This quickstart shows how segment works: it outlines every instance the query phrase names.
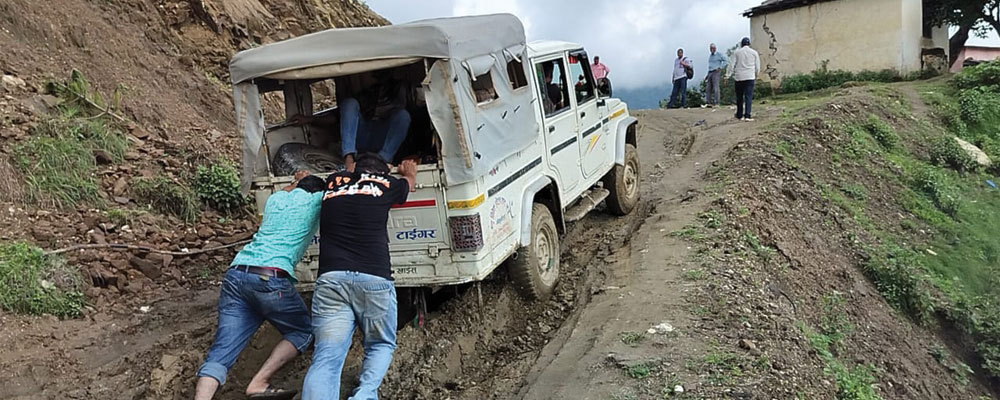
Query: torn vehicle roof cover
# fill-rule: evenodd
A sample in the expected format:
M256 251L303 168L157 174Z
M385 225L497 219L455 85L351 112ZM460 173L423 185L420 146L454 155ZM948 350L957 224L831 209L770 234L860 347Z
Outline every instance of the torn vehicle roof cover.
M230 64L231 80L234 84L286 71L350 62L387 59L420 57L465 60L486 54L496 53L525 43L523 24L514 16L507 13L478 16L431 19L389 26L339 29L331 29L243 51L235 55Z

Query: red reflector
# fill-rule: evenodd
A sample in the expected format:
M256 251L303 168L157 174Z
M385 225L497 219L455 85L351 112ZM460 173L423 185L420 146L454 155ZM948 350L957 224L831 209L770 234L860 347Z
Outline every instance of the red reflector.
M481 222L479 214L450 217L449 221L452 235L453 249L457 251L474 251L482 248L484 243L483 239Z
M402 208L425 207L432 207L436 206L436 202L433 198L428 200L420 200L408 201L402 204L397 204L392 206L392 208Z

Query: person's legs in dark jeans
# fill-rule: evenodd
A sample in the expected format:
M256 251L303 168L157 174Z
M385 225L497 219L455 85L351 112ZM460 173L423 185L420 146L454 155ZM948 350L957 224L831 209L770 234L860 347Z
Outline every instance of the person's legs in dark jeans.
M680 92L680 82L679 84L680 79L678 79L673 81L671 94L670 99L668 103L668 108L675 108L675 104L677 104L677 99Z
M686 98L687 86L688 78L685 77L677 80L680 85L680 103L679 108L683 108L686 107Z
M745 81L735 81L736 103L736 110L735 119L743 119L744 117L745 85Z
M755 80L749 80L745 82L744 92L745 100L745 107L744 118L751 119L751 105L753 98L754 88L755 84Z

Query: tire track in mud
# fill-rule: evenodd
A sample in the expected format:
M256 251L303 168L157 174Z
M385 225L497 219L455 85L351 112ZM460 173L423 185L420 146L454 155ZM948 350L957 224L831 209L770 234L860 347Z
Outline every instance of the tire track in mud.
M492 279L480 285L483 301L480 305L478 292L473 286L444 304L441 310L420 329L408 328L400 332L396 357L382 388L382 396L395 399L505 399L514 396L525 376L537 359L542 348L555 337L561 326L572 323L578 313L600 289L607 275L605 258L616 257L619 250L628 251L630 238L653 210L653 202L644 199L630 215L618 218L597 212L570 226L567 234L563 236L562 269L558 286L550 299L544 303L538 304L521 299L508 282L506 271L500 267ZM357 365L349 365L348 370L356 370L359 360L353 360Z

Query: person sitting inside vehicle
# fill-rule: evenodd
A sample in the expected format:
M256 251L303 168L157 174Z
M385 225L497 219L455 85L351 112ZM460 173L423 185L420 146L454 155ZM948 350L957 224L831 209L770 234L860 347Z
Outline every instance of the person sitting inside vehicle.
M341 153L344 158L345 168L349 171L354 171L355 157L359 152L374 152L391 163L405 138L412 118L406 108L407 89L404 83L398 80L389 72L384 70L360 76L360 85L352 85L353 81L346 79L339 79L337 83L337 92L341 141ZM328 126L336 122L337 116L329 115L317 117L297 115L292 118L292 122L298 125L317 123ZM359 90L349 90L350 86L359 87Z
M544 85L547 95L543 100L543 107L546 114L550 114L554 111L562 108L562 91L560 86L553 82L554 62L550 61L543 64L543 73Z

